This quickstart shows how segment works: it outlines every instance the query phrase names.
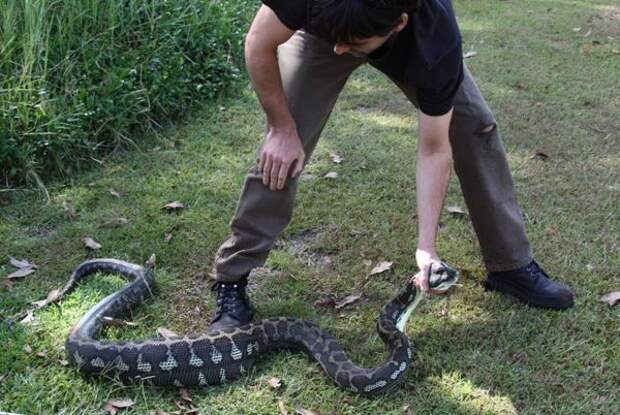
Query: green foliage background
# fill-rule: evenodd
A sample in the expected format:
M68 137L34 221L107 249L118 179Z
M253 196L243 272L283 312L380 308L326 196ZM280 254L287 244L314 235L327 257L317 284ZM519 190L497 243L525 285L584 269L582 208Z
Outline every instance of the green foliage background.
M43 177L73 172L121 144L134 142L138 133L183 114L196 103L210 100L222 93L238 78L243 38L253 6L249 0L0 0L0 173L4 182L18 182L38 174Z

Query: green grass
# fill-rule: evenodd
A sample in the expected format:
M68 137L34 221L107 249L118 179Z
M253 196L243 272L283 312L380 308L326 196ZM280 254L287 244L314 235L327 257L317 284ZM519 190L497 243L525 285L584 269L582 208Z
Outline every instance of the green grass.
M551 276L571 286L576 295L575 307L563 313L531 309L511 299L482 291L484 268L470 222L444 214L439 239L439 253L462 273L462 283L450 298L423 302L407 328L417 350L416 359L402 387L374 400L363 399L340 390L304 354L278 352L259 363L249 376L220 387L193 391L195 404L203 414L275 414L280 399L291 414L296 406L336 414L402 414L406 405L416 414L611 414L620 412L619 310L598 302L600 295L619 288L619 254L620 104L620 56L611 51L620 48L620 6L607 1L548 1L496 2L460 0L455 3L465 39L465 49L479 52L468 63L498 119L536 256ZM205 282L216 250L225 237L244 178L264 129L262 110L248 87L234 99L217 102L185 123L149 140L150 145L118 156L99 169L49 187L50 205L38 190L12 191L12 203L0 211L0 253L37 262L40 270L8 291L0 287L0 341L5 346L0 358L0 410L21 413L101 413L105 399L128 397L137 402L129 413L142 414L159 409L174 413L178 393L83 379L73 368L61 366L63 342L71 325L97 301L123 284L118 279L98 275L56 306L37 312L35 326L12 325L7 319L61 285L80 262L94 255L85 252L80 238L92 235L104 245L97 254L142 263L156 252L160 294L132 312L140 327L108 332L113 339L149 336L161 325L180 333L205 331L214 303ZM356 73L345 89L307 172L320 177L302 183L294 220L266 265L276 272L257 286L252 296L260 318L284 314L313 319L336 335L358 362L370 365L380 360L385 348L374 331L377 312L415 270L415 194L416 119L414 111L391 83L368 67ZM313 303L329 295L340 298L362 288L368 300L340 313L322 310ZM395 261L393 272L368 279L363 259ZM112 231L97 226L118 215L130 219L130 225ZM465 206L456 180L453 176L446 203ZM163 212L162 205L180 199L188 208L176 215ZM317 233L300 251L291 244L306 229ZM79 217L71 222L63 213L63 201L73 204ZM309 264L308 257L328 255L332 262L323 266ZM272 375L282 379L285 387L274 391L266 382ZM341 154L346 161L340 167L331 162L330 152ZM335 182L319 178L331 170L340 172ZM551 157L544 162L531 157L541 150ZM0 267L0 276L10 273L8 258ZM119 200L109 193L110 187L125 194ZM31 345L34 354L24 352L23 345Z

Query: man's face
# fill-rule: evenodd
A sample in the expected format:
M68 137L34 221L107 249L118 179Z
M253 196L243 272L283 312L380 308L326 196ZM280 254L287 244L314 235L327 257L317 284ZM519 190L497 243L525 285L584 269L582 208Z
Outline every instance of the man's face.
M334 53L340 55L347 53L357 57L365 57L381 46L393 35L401 31L406 25L408 21L408 16L405 12L401 17L401 22L397 25L385 36L375 36L367 38L357 39L350 43L337 43L334 47Z

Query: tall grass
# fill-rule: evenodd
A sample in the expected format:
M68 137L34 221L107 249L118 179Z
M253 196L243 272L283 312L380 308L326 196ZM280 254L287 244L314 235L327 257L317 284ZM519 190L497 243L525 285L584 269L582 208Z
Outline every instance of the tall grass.
M5 182L22 180L36 174L44 176L74 172L124 142L135 141L144 129L179 116L196 103L211 99L224 91L238 76L243 35L252 6L248 0L0 0L0 173Z

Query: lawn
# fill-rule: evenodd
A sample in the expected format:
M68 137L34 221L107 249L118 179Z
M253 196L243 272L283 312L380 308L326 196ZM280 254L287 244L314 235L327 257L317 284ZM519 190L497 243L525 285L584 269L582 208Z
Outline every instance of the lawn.
M106 330L108 338L125 339L153 336L159 326L178 333L205 332L213 309L213 296L207 285L215 250L224 239L246 174L264 130L264 115L246 80L233 98L218 101L187 117L185 122L139 142L138 148L111 156L100 168L47 186L50 201L40 189L8 189L0 191L0 277L13 272L8 255L38 264L37 272L0 288L0 411L27 414L103 413L106 400L126 398L135 402L121 414L186 413L193 407L203 414L303 414L302 408L322 414L620 414L620 310L598 300L603 294L620 289L620 93L620 3L616 1L511 1L457 0L455 4L464 38L464 52L477 52L467 62L498 120L536 258L550 275L570 286L577 296L574 308L563 312L536 310L482 288L485 271L474 232L466 215L443 213L438 242L441 257L462 273L460 284L448 298L434 298L421 304L406 328L416 350L415 361L401 387L371 401L338 389L305 354L284 351L268 356L243 378L216 388L192 390L191 404L178 392L85 379L64 362L63 343L72 325L100 299L124 285L118 278L98 274L57 305L35 312L31 324L21 324L13 319L67 280L71 272L87 258L113 257L143 264L155 253L159 295L125 317L139 325ZM415 168L417 129L415 110L390 82L371 68L362 68L351 77L301 183L295 215L264 267L252 276L251 297L260 318L287 315L310 319L329 329L347 347L355 361L370 366L383 359L385 348L374 329L379 310L416 270ZM445 204L466 209L455 174ZM359 301L338 311L322 305L358 292L364 294ZM382 261L394 262L391 270L370 277L370 269ZM83 237L95 238L103 247L92 253L84 247ZM186 208L171 213L161 208L171 201L181 201ZM100 226L120 216L130 223L114 228ZM272 377L282 380L278 389L269 384ZM328 172L338 172L337 179L324 178ZM336 165L333 153L345 160Z

